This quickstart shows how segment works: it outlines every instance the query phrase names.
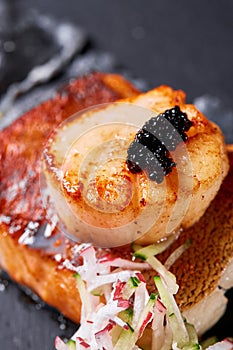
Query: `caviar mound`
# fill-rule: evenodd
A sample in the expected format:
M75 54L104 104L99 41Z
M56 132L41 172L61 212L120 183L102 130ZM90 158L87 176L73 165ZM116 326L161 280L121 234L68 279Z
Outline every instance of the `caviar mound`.
M187 114L181 111L179 106L176 106L147 121L142 128L137 133L128 150L126 163L130 172L134 174L142 172L143 170L147 173L150 180L155 181L159 184L163 181L164 177L169 174L176 165L170 155L170 152L175 150L180 142L185 142L189 139L187 133L193 124L187 117Z

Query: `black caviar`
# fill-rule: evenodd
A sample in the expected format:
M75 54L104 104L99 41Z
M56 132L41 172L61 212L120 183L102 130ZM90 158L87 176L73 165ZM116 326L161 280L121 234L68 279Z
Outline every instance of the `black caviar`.
M187 118L187 114L180 110L179 106L175 106L161 114L148 120L144 125L137 133L133 141L130 145L128 149L126 162L129 169L134 174L142 172L144 170L148 175L151 180L160 183L163 181L165 175L169 174L176 165L171 156L170 152L175 150L178 145L182 140L187 141L188 137L186 133L189 130L193 123Z

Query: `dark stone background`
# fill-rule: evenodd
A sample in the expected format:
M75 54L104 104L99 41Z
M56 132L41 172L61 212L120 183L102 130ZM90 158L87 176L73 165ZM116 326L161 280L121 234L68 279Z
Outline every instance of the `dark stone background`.
M5 0L11 3L16 3L23 10L29 7L33 7L46 14L50 14L58 19L69 20L85 29L90 36L90 45L98 49L108 51L114 55L119 63L130 71L134 76L144 79L150 87L165 83L186 90L189 102L196 97L207 93L218 97L227 108L233 108L232 92L233 62L233 0L190 0L162 1L148 0L144 1L136 0L81 0ZM32 302L14 283L10 282L4 292L0 292L0 350L23 350L27 349L40 350L52 349L55 336L60 335L68 338L76 327L70 322L64 319L56 312L36 302ZM232 328L233 320L231 301L226 317L208 334L215 334L222 338L233 334ZM0 283L0 290L5 288L3 279ZM228 124L232 127L233 120L229 119ZM221 115L218 123L221 124Z
M181 88L185 90L190 100L205 93L218 96L228 105L233 106L232 92L233 64L233 2L229 0L192 0L188 1L182 0L171 1L167 0L115 0L28 0L24 3L37 8L44 13L49 12L58 18L71 20L86 29L96 46L103 50L107 50L116 55L119 62L129 68L132 73L144 79L153 86L166 83L176 88Z

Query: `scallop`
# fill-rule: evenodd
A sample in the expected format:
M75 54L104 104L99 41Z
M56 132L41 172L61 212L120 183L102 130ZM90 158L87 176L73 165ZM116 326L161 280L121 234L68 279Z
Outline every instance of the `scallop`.
M46 181L46 191L52 199L54 207L59 217L61 229L72 238L79 242L90 242L97 246L104 247L112 247L121 246L136 241L141 244L151 244L179 231L183 227L190 227L202 216L217 192L228 170L228 161L223 138L220 129L214 124L210 122L192 105L185 105L183 94L163 86L136 97L113 104L96 106L75 115L57 128L51 136L44 150L42 164L44 177ZM192 122L192 126L188 132L188 141L179 143L178 148L170 153L177 166L165 178L161 184L150 181L146 173L132 174L126 166L127 150L135 135L146 121L173 107L178 104L181 111L187 114L188 118Z

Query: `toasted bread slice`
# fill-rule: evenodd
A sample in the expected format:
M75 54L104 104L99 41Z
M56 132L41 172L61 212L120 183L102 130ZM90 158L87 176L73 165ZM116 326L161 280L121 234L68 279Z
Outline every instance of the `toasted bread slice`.
M0 178L1 194L0 201L1 205L0 220L0 264L10 275L16 281L27 286L37 293L45 302L57 308L68 317L78 323L80 319L80 300L73 276L73 272L68 263L64 266L63 261L79 264L79 261L75 254L75 244L55 230L50 237L45 237L46 227L45 215L40 197L38 176L41 148L54 127L67 117L81 109L92 105L137 95L138 91L122 78L114 75L95 74L77 80L66 88L53 99L28 112L0 133L0 149L1 165ZM199 223L182 233L177 241L161 259L165 260L167 254L188 238L192 238L193 244L174 265L172 268L181 287L177 295L177 302L183 311L187 312L200 303L217 288L219 281L232 258L233 220L232 206L233 190L231 184L233 180L233 151L232 147L228 150L231 167L230 171L217 196ZM184 94L180 92L174 92L171 88L163 87L159 89L161 96L167 93L172 105L184 103ZM112 256L132 257L130 247L111 249ZM145 273L150 288L154 288L152 281L153 271ZM105 249L98 251L100 255L105 255ZM199 326L199 333L203 332L203 327Z

